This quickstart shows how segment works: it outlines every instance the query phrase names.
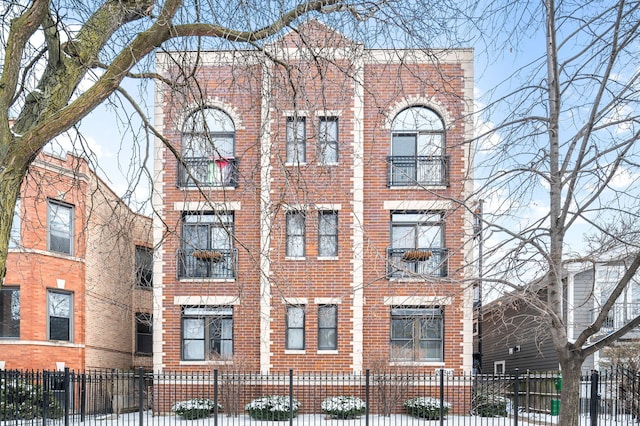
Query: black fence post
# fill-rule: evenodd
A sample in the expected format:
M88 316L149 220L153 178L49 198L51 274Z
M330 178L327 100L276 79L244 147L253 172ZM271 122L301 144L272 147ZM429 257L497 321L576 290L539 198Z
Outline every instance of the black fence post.
M440 396L439 394L440 400L440 405L439 409L440 419L440 426L444 426L444 368L440 368L439 373L439 382L440 380L439 386Z
M293 369L289 369L289 407L290 405L289 414L289 426L293 426L293 414L294 410L293 389Z
M591 376L590 401L590 410L589 408L590 416L590 426L597 426L598 422L598 411L599 397L598 393L599 381L599 374L597 370L593 370Z
M86 373L82 373L81 378L81 387L80 394L81 400L80 399L81 408L80 406L81 416L81 422L85 422L86 408Z
M369 426L370 414L369 410L370 404L370 370L366 368L365 375L365 397L366 401L365 412L365 426Z
M518 426L518 419L519 409L518 411L519 403L519 371L517 367L514 371L514 400L512 410L513 408L514 418L514 426Z
M214 426L218 426L218 369L214 369L214 374L213 378L214 382Z
M139 426L143 426L144 422L144 414L143 416L144 408L144 392L143 392L145 383L144 378L144 371L142 367L139 367L138 374L139 372L138 379L138 389L139 395L138 399L139 411Z
M64 382L63 386L64 392L64 422L65 426L69 426L70 422L69 416L70 400L70 375L69 368L65 366L64 373Z
M42 372L42 380L43 388L42 386L43 396L43 403L42 418L43 426L46 426L47 410L46 411L47 406L47 402L49 397L49 392L48 385L49 387L48 373L45 369Z

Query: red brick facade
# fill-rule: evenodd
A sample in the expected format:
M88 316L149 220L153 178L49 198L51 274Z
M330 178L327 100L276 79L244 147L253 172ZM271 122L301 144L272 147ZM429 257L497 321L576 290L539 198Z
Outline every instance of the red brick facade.
M194 307L203 315L224 307L232 309L232 362L241 362L253 371L322 371L351 372L374 368L413 368L428 372L443 367L467 372L471 367L471 298L465 262L469 255L470 215L460 204L469 196L471 157L467 141L472 131L468 118L472 102L472 51L435 52L368 50L313 20L270 46L271 54L289 63L288 69L256 52L205 52L196 71L197 86L185 91L171 90L164 86L158 88L156 120L172 147L190 157L185 146L192 136L184 126L200 105L223 112L233 123L234 155L238 170L237 183L191 185L180 180L181 166L168 149L159 142L156 149L156 208L160 215L154 230L161 260L154 265L155 298L162 301L155 311L154 369L159 370L199 370L213 368L230 360L215 359L216 350L205 346L203 359L188 359L186 345L212 344L219 337L207 333L212 324L191 331L183 320ZM441 184L389 185L387 172L392 140L391 124L397 115L409 108L428 108L444 122L445 145L444 149L449 179ZM443 274L414 274L408 279L388 275L393 254L390 231L393 212L442 214L442 232ZM190 277L180 266L193 261L185 248L193 245L185 230L188 215L233 213L233 248L238 251L234 275L222 280L202 272ZM442 352L439 360L398 360L391 356L391 308L402 307L436 308L442 311ZM304 117L306 160L297 164L286 157L287 119ZM320 161L319 126L322 116L337 120L338 149L337 160L326 165ZM319 256L320 211L337 213L337 256ZM337 348L319 349L319 308L329 305L337 309ZM287 213L298 212L304 215L304 255L287 257ZM305 318L300 331L287 330L287 307L301 307ZM180 72L166 56L160 55L157 66L166 77L180 79ZM302 347L287 349L287 335L304 336ZM184 53L184 64L195 59L192 53ZM222 137L211 128L213 139Z
M7 369L53 369L67 367L74 370L97 368L130 368L134 366L151 366L151 357L135 357L135 312L152 313L151 291L135 288L135 244L151 247L150 219L133 213L95 174L83 159L68 154L64 159L42 153L32 165L22 186L19 205L20 220L15 229L19 229L19 241L9 251L4 289L19 289L19 305L9 314L7 309L11 297L4 297L3 321L10 315L19 315L19 336L4 327L0 342L0 367ZM71 211L71 246L68 254L51 250L51 214L49 210L52 203ZM51 292L63 295L71 304L58 313L51 312L48 296ZM69 339L58 339L50 334L52 316L63 316L62 333L70 329Z

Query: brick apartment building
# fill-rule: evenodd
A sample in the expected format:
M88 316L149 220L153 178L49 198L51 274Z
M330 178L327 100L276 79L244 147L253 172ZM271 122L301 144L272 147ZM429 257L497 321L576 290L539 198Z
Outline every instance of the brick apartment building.
M469 268L472 215L460 204L470 196L471 154L467 141L472 133L473 53L468 49L436 51L368 49L312 19L274 42L264 51L218 51L198 52L184 52L158 54L158 70L166 78L179 80L186 66L199 82L176 90L160 84L156 91L156 123L173 149L182 154L181 162L158 140L155 152L156 185L154 239L159 251L154 267L154 297L159 302L154 312L154 370L202 370L234 362L248 370L264 372L303 371L359 372L380 366L410 368L429 373L441 368L470 372L472 365L472 293Z
M73 369L151 367L152 265L151 219L132 212L88 166L86 160L69 154L62 158L42 153L33 163L22 186L19 200L14 216L5 280L0 292L0 369Z

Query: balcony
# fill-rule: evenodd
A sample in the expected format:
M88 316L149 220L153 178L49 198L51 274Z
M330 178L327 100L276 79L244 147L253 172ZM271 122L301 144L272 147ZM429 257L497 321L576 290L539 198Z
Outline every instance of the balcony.
M449 163L448 156L389 156L387 159L387 186L392 187L415 186L448 186L449 182Z
M600 332L607 334L612 332L622 327L636 317L640 315L640 303L616 303L610 311L601 328ZM594 310L592 313L592 320L595 320L599 312ZM635 328L632 333L636 336L640 332L640 328Z
M178 278L203 278L226 279L236 279L237 253L237 249L194 250L189 250L183 249L178 251Z
M387 248L387 278L411 278L434 277L444 277L448 276L448 256L449 250L445 248Z
M214 159L207 157L191 157L183 159L186 166L179 163L179 180L178 185L181 187L194 187L198 186L207 187L232 187L234 188L238 186L238 162L236 158L218 158Z

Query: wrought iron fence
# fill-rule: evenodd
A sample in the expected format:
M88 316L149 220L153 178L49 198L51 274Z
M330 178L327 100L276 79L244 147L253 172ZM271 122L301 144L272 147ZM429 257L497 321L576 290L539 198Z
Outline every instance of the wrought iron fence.
M443 369L433 374L398 373L328 374L312 373L255 374L223 371L149 373L142 371L109 371L75 372L67 370L63 372L33 371L0 371L0 425L190 425L239 426L278 423L301 426L329 425L334 426L416 426L433 425L506 426L557 425L561 407L560 392L561 378L557 372L502 375L455 375ZM623 369L583 375L580 394L583 425L638 425L640 412L640 375Z

